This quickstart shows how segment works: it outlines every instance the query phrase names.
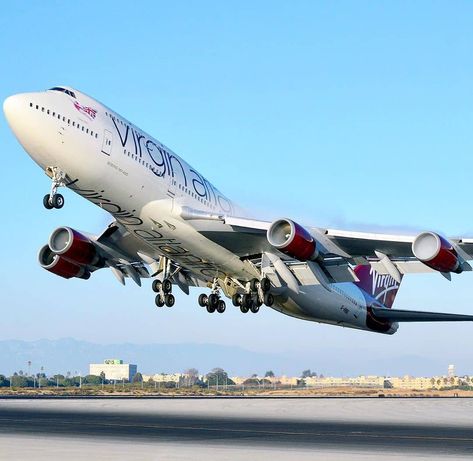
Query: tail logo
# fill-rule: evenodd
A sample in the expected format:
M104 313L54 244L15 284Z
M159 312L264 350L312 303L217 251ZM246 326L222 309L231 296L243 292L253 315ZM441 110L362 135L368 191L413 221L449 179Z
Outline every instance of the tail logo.
M370 275L372 279L372 293L375 299L385 304L388 293L395 290L397 291L400 285L392 276L378 273L372 268L370 270Z

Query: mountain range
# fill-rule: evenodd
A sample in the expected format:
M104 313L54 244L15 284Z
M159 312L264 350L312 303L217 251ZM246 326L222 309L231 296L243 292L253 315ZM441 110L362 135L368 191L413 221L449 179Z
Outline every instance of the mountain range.
M231 376L240 375L263 374L268 370L272 370L277 374L282 374L298 376L306 369L327 375L354 376L362 374L393 375L406 375L425 376L445 373L448 364L444 357L433 357L418 355L391 355L387 361L383 351L370 350L366 354L347 349L307 350L283 353L258 352L243 347L214 344L183 343L171 344L135 344L129 343L101 344L69 338L55 340L43 339L34 341L12 340L0 340L0 374L7 375L20 370L37 373L43 367L46 374L77 372L87 375L89 363L102 363L104 359L116 358L123 359L125 363L135 363L141 373L181 372L188 368L197 368L201 373L205 373L216 367L223 367Z

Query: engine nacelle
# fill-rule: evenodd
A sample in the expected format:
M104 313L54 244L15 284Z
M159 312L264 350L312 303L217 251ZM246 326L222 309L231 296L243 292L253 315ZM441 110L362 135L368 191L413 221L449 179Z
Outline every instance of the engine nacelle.
M447 273L451 272L460 273L463 271L462 266L462 261L454 247L448 240L433 232L425 232L418 235L415 239L412 245L412 250L417 259L429 267L438 271Z
M57 275L67 279L75 277L84 279L88 279L90 276L90 272L83 266L76 264L60 255L54 253L48 245L44 245L39 252L38 257L40 265L45 269Z
M53 253L67 259L72 262L81 265L97 265L100 260L96 247L89 238L83 235L77 231L68 227L60 227L51 234L49 241L49 246Z
M319 254L315 240L309 232L301 226L293 221L288 219L279 219L271 224L267 232L267 237L268 241L273 247L290 256L301 261L315 260Z

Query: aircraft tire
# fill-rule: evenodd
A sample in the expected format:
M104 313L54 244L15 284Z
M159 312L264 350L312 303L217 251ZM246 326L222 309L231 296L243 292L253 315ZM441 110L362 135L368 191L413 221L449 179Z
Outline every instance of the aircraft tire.
M258 279L255 278L250 281L250 290L254 292L257 291L258 287L258 283L259 283Z
M210 306L210 302L206 307L206 309L208 313L212 313L215 312L215 307L211 305Z
M155 298L155 303L157 307L163 307L165 304L164 300L162 299L160 294L158 294Z
M219 299L218 295L214 293L213 293L209 295L208 300L208 305L212 307L214 312L216 308L217 308Z
M57 209L61 209L64 205L65 201L63 196L60 194L55 194L52 199L51 202L52 202L52 206Z
M226 308L226 304L224 300L220 299L218 302L217 309L216 309L218 313L222 313L225 312Z
M232 297L232 303L235 307L239 307L241 305L242 297L240 294L234 294Z
M240 311L243 313L247 313L249 310L250 309L246 306L242 304L240 307Z
M156 279L152 281L152 288L153 292L158 293L160 292L161 285L161 281Z
M162 283L162 286L163 292L167 294L172 292L172 282L168 279L164 279Z
M252 313L258 313L260 309L260 307L257 303L253 303L250 309Z
M50 199L50 195L48 194L46 194L43 199L43 206L47 209L49 210L53 208L49 201Z
M165 305L168 307L173 307L175 303L175 299L174 295L173 295L169 293L165 295Z
M204 293L203 293L199 295L198 299L198 303L200 307L206 307L208 304L208 296Z
M241 305L244 306L249 309L251 306L252 302L252 298L250 294L245 294L242 296Z
M260 284L262 291L266 293L267 292L271 289L271 283L268 277L263 277L260 282Z

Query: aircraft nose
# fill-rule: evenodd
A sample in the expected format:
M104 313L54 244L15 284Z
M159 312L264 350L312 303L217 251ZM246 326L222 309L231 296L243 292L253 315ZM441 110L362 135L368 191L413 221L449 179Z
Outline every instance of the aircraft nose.
M13 131L15 131L16 126L21 118L21 113L23 109L22 104L23 106L23 95L19 94L15 94L6 98L3 104L3 110L6 118L9 124Z

